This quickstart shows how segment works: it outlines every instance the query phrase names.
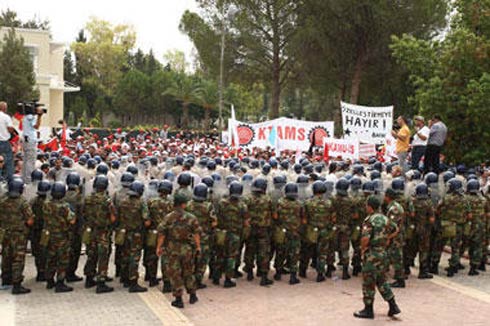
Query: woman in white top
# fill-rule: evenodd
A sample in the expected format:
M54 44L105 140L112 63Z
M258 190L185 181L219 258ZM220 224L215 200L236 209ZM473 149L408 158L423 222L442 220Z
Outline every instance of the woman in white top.
M421 116L416 116L414 119L415 125L415 129L416 133L414 135L413 140L411 146L411 165L412 169L419 169L419 164L422 157L424 156L430 131L430 130L425 124L424 118Z

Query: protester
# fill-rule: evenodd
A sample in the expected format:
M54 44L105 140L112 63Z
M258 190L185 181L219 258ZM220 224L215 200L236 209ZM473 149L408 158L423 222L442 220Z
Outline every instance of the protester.
M427 142L429 137L430 130L426 125L425 127L425 122L424 117L420 116L416 116L414 119L415 123L415 134L413 138L411 146L412 146L411 151L411 165L412 169L419 169L419 164L426 151Z
M23 157L23 161L22 176L26 183L30 183L31 179L31 173L35 168L35 164L37 155L38 135L38 131L41 123L43 112L42 108L36 106L35 110L35 114L26 114L23 119L23 135L22 139Z
M11 179L14 173L14 169L13 154L12 147L9 141L13 132L14 134L14 129L11 117L7 113L7 103L2 101L0 104L0 155L2 155L5 160L3 170L2 168L3 177L9 180Z
M392 130L391 134L396 140L396 152L398 159L399 164L402 168L403 173L406 173L408 171L407 160L408 153L410 141L410 131L408 127L406 118L400 115L397 119L397 123L399 127L399 130Z
M438 115L434 115L431 121L430 128L430 132L426 150L425 154L424 165L424 172L434 172L438 174L440 171L440 154L443 147L445 143L447 135L447 128L445 124L441 121L441 117Z

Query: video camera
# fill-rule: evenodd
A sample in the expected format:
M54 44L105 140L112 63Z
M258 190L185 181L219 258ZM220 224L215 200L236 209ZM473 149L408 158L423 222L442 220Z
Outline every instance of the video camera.
M17 108L18 112L24 115L36 115L38 114L36 109L40 107L43 107L42 111L45 115L47 113L47 109L45 107L44 109L44 104L39 103L36 101L22 101L24 102L20 102L17 104Z

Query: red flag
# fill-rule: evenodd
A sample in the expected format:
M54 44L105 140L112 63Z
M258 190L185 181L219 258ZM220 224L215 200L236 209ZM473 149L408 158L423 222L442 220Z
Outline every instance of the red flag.
M19 129L22 130L23 128L23 121L24 115L20 114L22 113L17 112L12 116L17 120L18 120L19 125Z
M325 162L329 162L329 152L328 143L326 140L324 143L324 148L323 159Z
M45 151L48 149L50 149L50 151L58 151L59 147L58 140L56 137L54 137L46 143L38 145L38 148L44 151Z
M66 146L66 123L64 122L63 121L62 130L60 142L60 144L63 150L65 150Z

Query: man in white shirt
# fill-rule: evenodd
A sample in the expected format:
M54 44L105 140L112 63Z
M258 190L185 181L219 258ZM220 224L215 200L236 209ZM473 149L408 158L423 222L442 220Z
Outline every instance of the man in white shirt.
M11 135L14 131L14 129L11 117L7 113L7 103L2 101L0 104L0 156L3 156L4 160L5 160L3 169L2 170L3 177L10 181L14 173L13 155L12 148L9 142Z
M412 169L419 169L419 163L421 159L425 154L427 144L430 132L430 130L425 124L424 117L420 116L415 116L414 119L415 125L415 129L416 133L414 135L413 140L411 146L412 146L411 155L411 165Z
M22 139L23 151L23 162L22 177L26 183L31 183L31 174L35 167L37 155L38 136L38 132L41 122L41 118L43 114L43 110L40 106L36 106L31 109L35 110L30 114L26 114L23 119L23 135Z

